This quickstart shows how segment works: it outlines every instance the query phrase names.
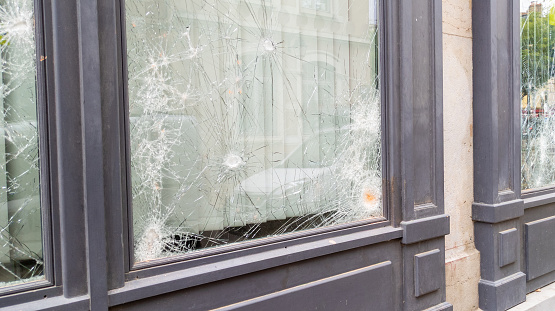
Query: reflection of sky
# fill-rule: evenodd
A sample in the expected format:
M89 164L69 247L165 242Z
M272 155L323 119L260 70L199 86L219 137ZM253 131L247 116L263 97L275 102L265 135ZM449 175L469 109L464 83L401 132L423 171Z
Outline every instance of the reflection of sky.
M369 3L369 22L372 26L373 25L377 24L378 13L377 8L377 0L370 0Z
M532 1L533 0L520 0L520 12L526 12L528 10L529 6Z
M520 0L520 12L527 12L529 5L535 0ZM555 1L553 0L546 0L540 1L542 0L537 0L534 2L540 3L544 6L544 10L546 6L551 7L555 4Z

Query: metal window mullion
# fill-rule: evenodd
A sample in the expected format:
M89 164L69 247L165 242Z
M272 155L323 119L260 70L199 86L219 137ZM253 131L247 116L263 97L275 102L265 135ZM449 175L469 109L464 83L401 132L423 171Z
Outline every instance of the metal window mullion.
M82 142L84 185L84 204L85 210L87 245L86 244L87 256L88 290L90 298L90 310L107 310L107 279L106 222L104 198L104 186L103 135L101 72L102 68L100 60L99 17L97 0L80 0L78 4L79 45L81 94Z
M99 45L102 111L102 124L104 168L104 199L106 224L105 225L107 250L107 273L108 289L123 287L125 282L124 278L125 270L125 253L124 234L126 230L123 219L125 208L124 185L122 176L124 176L126 163L122 146L124 136L120 130L123 126L122 117L123 90L122 71L122 59L120 13L120 1L100 0L98 2Z
M83 271L87 271L86 256L85 216L83 196L83 172L81 122L79 67L79 56L77 14L77 5L74 1L52 0L52 6L53 52L51 56L53 66L56 119L56 131L57 179L56 192L59 199L61 260L63 290L65 298L69 298L87 294L87 276Z

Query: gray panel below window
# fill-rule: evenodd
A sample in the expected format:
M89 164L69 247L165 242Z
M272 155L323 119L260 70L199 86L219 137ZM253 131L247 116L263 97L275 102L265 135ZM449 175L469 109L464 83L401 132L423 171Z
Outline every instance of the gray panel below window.
M443 267L443 259L439 249L434 249L434 250L418 254L414 256L415 263L414 270L415 292L415 296L418 297L437 290L441 288L442 281L439 277L443 275L440 273L436 273Z
M499 253L499 267L503 267L517 261L517 257L519 244L519 237L518 232L516 228L512 228L498 233Z
M555 236L555 216L553 216L525 224L526 234L525 242L526 248L526 268L527 280L531 280L538 277L555 270L555 262L552 257L555 255L555 239L552 238Z
M381 263L302 285L289 289L218 309L216 310L394 310L393 300L394 284L392 262L386 261Z

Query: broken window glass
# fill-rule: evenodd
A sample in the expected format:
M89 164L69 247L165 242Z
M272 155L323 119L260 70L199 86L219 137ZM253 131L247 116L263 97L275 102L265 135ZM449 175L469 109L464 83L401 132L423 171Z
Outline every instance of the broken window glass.
M43 257L41 231L41 218L39 188L39 146L37 122L36 87L36 73L34 9L32 0L1 0L0 5L0 65L1 73L0 104L3 112L0 124L0 177L0 214L0 286L4 286L41 279L43 275Z
M126 0L126 30L128 70L129 116L133 232L135 261L144 261L242 241L350 222L382 218L381 115L378 50L377 0L224 0L156 1Z
M546 187L555 185L555 36L555 0L540 1L520 0L521 71L521 139L522 153L521 170L522 174L521 183L523 190Z

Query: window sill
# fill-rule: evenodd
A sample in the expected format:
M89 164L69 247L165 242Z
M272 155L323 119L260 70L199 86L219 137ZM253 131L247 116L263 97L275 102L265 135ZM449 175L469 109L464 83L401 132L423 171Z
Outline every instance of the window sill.
M537 193L529 193L529 194L525 196L523 194L524 202L524 209L526 209L544 205L555 202L555 192L549 192L545 193L539 192L535 192Z
M189 253L161 258L155 260L135 263L130 269L126 280L129 281L139 278L143 278L184 269L192 267L225 260L231 257L235 258L275 249L326 238L333 238L338 235L343 235L388 226L390 223L386 218L380 217L330 226L305 230L257 239L235 243L204 249Z
M125 287L109 291L109 305L114 306L137 300L155 296L203 284L263 270L272 267L280 266L308 259L369 245L402 238L404 229L387 226L379 228L372 229L331 237L326 236L320 239L276 248L243 256L192 267L181 270L140 279L133 280L126 283Z

